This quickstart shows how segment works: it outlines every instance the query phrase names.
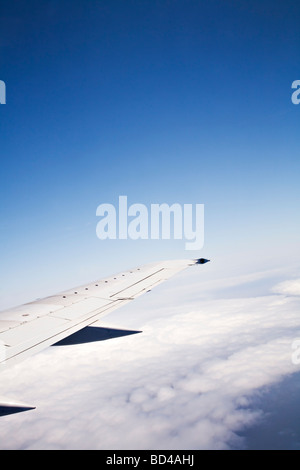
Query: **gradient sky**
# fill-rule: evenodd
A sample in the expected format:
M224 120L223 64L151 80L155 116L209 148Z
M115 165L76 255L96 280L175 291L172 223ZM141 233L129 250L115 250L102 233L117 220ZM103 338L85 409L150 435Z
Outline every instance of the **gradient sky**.
M1 204L0 237L1 254L0 291L2 308L73 286L139 264L165 258L208 256L221 265L229 260L244 267L260 264L267 268L299 260L299 130L300 108L291 103L292 81L299 79L300 7L296 1L266 0L255 1L135 0L3 1L0 8L0 79L5 81L7 89L7 104L0 107ZM201 253L184 251L184 241L99 241L96 236L96 207L102 203L117 204L119 195L127 195L129 203L205 203L205 245Z

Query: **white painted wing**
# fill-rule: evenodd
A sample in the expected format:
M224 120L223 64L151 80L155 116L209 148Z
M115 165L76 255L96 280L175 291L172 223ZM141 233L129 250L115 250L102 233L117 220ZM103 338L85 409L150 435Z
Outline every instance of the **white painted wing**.
M178 260L166 261L143 266L94 283L77 288L5 311L0 312L0 369L12 365L45 348L61 340L87 326L91 325L107 314L133 300L180 271L191 265L204 263L208 260Z

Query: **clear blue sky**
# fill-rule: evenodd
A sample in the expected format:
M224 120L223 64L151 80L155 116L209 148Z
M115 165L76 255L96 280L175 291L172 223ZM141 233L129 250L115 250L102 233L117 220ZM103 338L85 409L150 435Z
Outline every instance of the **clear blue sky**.
M296 1L266 0L255 1L135 0L3 1L0 10L0 77L7 85L7 104L0 106L1 203L0 207L1 285L1 307L71 286L134 265L163 258L206 256L225 261L230 255L250 264L258 257L271 265L273 259L293 261L299 245L299 135L300 107L291 103L291 83L299 78L300 6ZM96 207L102 203L117 203L119 195L127 195L130 203L205 203L205 246L200 254L186 251L182 241L99 241L96 236Z

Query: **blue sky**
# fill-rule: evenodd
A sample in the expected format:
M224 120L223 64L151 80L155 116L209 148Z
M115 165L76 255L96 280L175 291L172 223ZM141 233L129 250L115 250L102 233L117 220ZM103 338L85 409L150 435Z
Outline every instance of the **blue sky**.
M0 238L1 248L1 308L72 286L138 264L163 258L207 256L221 263L233 258L242 266L254 267L257 260L267 268L283 262L293 263L299 260L299 131L300 107L291 104L291 83L299 78L300 6L294 1L137 1L38 1L1 2L0 21L0 79L5 81L7 89L7 105L0 106L1 172ZM205 203L205 246L200 254L184 251L184 241L99 241L96 236L96 207L102 203L117 204L119 195L127 195L130 203Z

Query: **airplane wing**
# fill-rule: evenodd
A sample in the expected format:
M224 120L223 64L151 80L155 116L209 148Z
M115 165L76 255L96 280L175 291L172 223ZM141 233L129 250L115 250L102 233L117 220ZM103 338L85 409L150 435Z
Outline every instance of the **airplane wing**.
M0 312L0 370L15 364L37 352L96 322L101 318L145 293L187 267L196 264L203 264L208 261L202 258L197 260L173 260L150 264L104 279L45 298L11 309Z

